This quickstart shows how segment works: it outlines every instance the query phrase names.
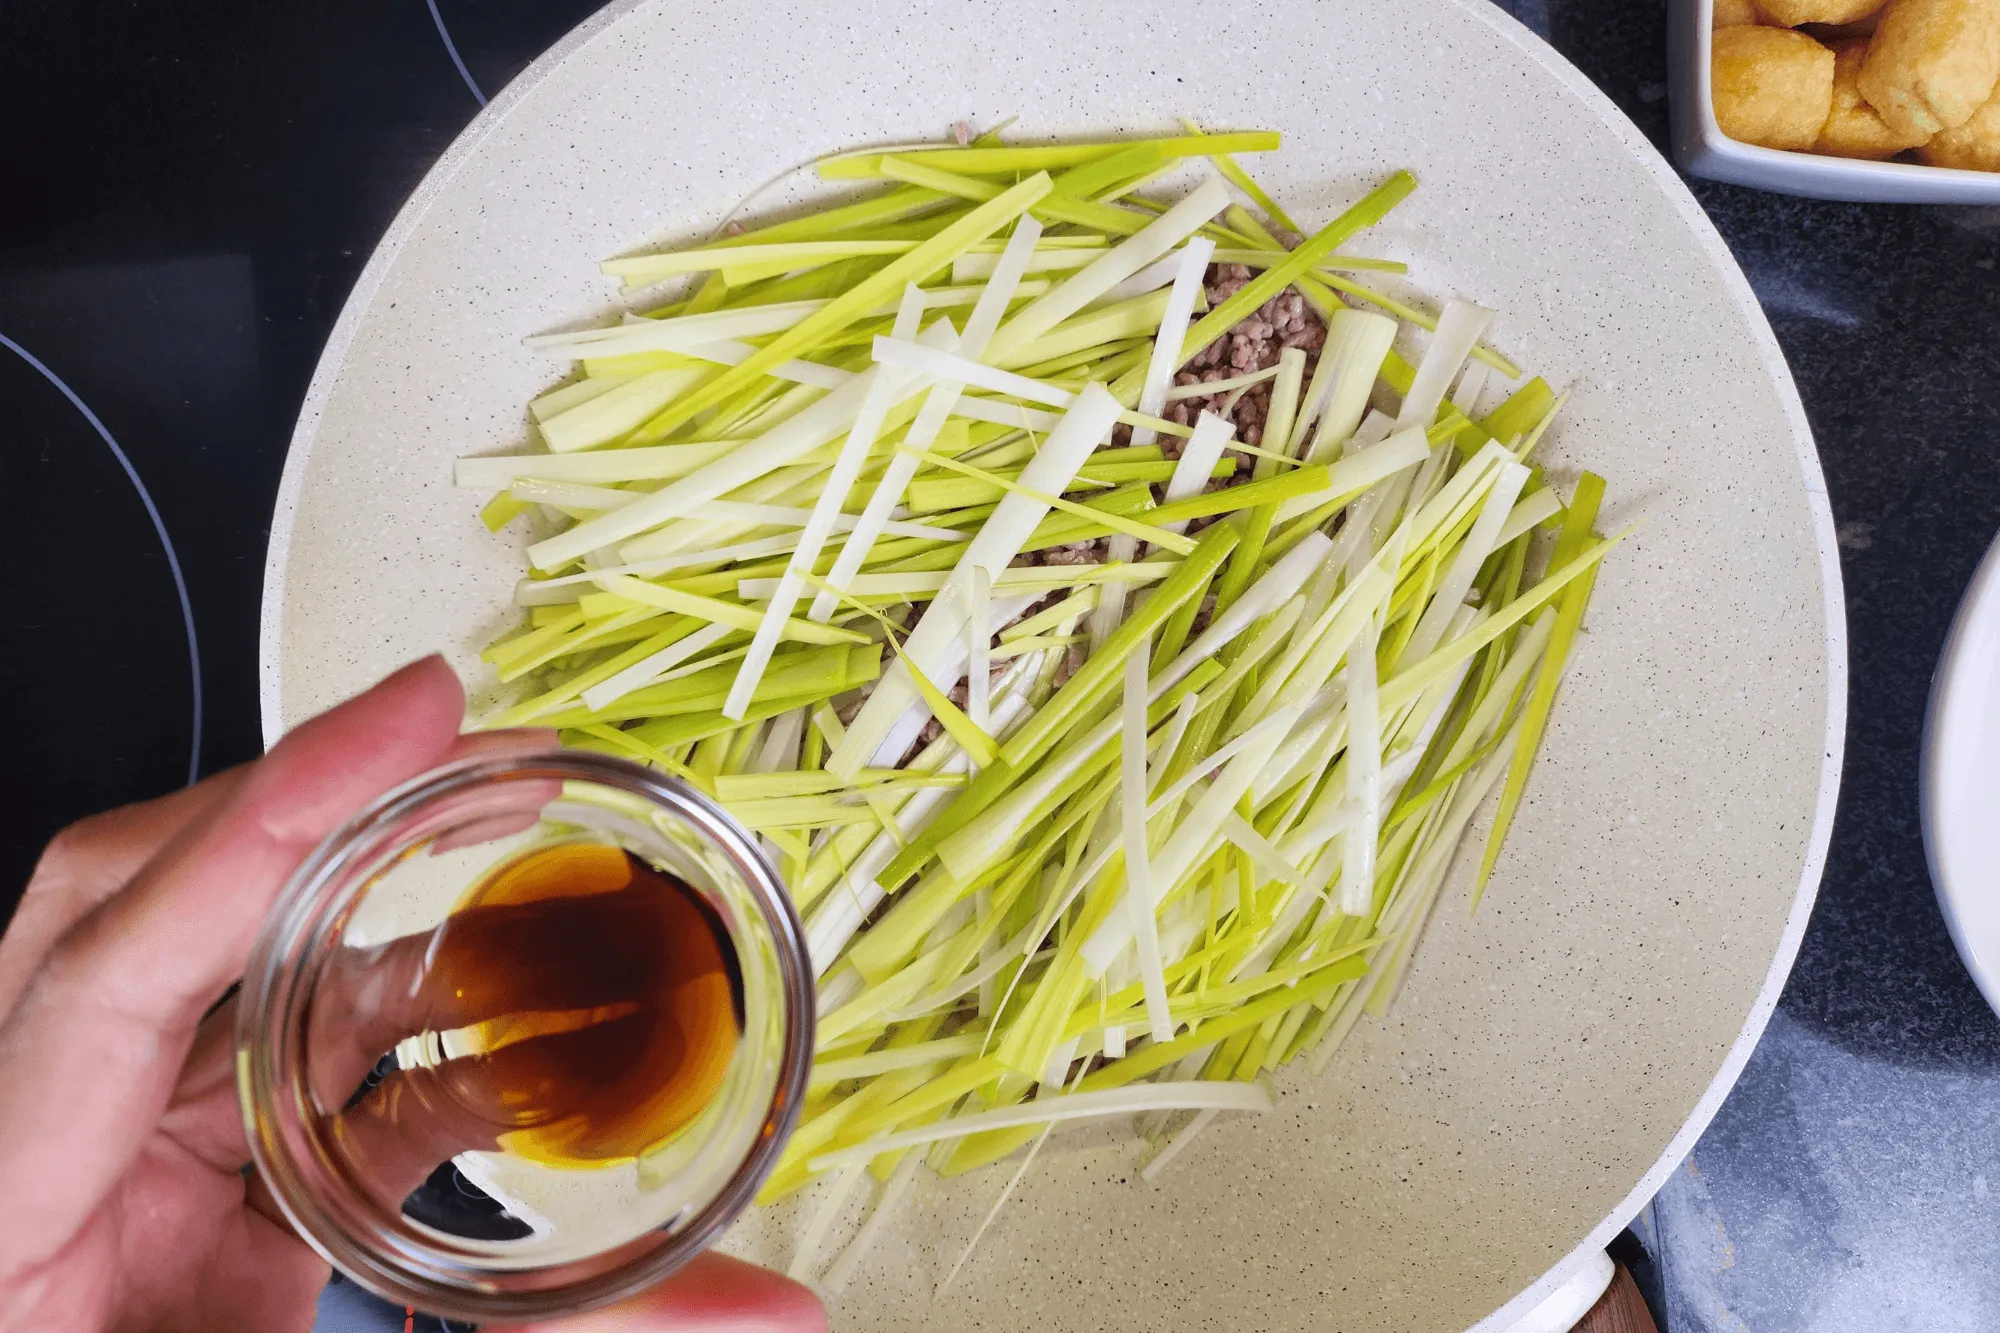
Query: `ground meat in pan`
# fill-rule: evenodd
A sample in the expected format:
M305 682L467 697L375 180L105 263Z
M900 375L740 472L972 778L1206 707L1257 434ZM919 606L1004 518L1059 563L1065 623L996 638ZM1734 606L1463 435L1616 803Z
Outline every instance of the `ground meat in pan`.
M1307 378L1311 374L1325 338L1325 324L1297 290L1288 288L1276 295L1189 361L1175 376L1176 387L1219 381L1275 366L1283 349L1296 346L1307 353ZM1236 426L1239 440L1260 446L1273 384L1268 380L1247 390L1227 415ZM1208 298L1212 306L1225 300L1251 279L1252 271L1242 264L1211 265L1206 276ZM1228 396L1227 392L1206 397L1182 399L1167 404L1166 418L1182 425L1192 424L1203 410L1221 413ZM1170 457L1178 455L1178 439L1163 443Z
M1038 552L1039 564L1046 566L1073 566L1104 563L1109 555L1109 538L1103 538L1048 548Z

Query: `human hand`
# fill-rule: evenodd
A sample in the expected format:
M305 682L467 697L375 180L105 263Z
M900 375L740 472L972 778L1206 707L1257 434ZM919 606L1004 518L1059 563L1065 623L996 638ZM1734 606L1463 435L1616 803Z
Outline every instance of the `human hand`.
M434 657L405 668L366 693L297 728L261 759L164 798L93 817L64 830L44 853L0 947L0 1231L0 1328L36 1330L309 1330L328 1268L292 1231L252 1175L234 1084L234 1002L215 1007L241 971L263 917L285 879L324 835L383 791L455 757L546 748L545 731L457 735L464 699L450 668ZM823 1331L825 1316L810 1292L768 1271L708 1254L641 1298L574 1319L533 1325L534 1333Z

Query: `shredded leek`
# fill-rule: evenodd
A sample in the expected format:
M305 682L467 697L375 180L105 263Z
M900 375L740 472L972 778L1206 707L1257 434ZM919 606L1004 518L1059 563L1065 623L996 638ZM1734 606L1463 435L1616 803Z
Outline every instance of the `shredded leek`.
M1416 188L1398 172L1308 238L1234 158L1278 147L1267 132L1205 133L1119 143L945 145L841 155L818 166L827 179L886 182L879 195L689 248L608 260L603 269L633 288L683 280L686 293L621 323L529 340L584 373L529 405L544 451L458 461L456 483L488 494L484 523L530 522L529 574L514 595L526 618L483 654L514 694L483 721L555 725L567 743L624 755L700 784L769 843L801 912L820 985L819 1053L803 1118L764 1196L829 1180L792 1268L837 1289L926 1163L950 1175L1026 1150L994 1214L1054 1128L1082 1119L1142 1112L1157 1147L1142 1174L1151 1180L1221 1113L1269 1106L1256 1076L1302 1055L1320 1067L1363 1016L1390 1002L1481 804L1500 803L1475 876L1484 891L1521 803L1610 540L1594 532L1605 484L1586 473L1567 502L1531 461L1562 400L1484 344L1493 313L1450 300L1435 319L1341 275L1403 266L1337 252ZM1174 371L1289 287L1328 323L1324 344L1177 389ZM1178 401L1268 393L1261 447L1241 442L1229 411L1178 424ZM1173 202L1143 197L1167 166L1206 161L1218 173ZM852 1239L834 1234L864 1171L888 1182ZM1254 276L1210 310L1203 279L1213 262L1245 263Z

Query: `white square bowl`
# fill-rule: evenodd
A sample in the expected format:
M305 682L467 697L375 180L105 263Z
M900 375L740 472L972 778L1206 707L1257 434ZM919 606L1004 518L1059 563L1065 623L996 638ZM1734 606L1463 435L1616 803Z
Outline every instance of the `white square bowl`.
M1672 155L1677 165L1689 175L1806 197L1862 202L2000 204L2000 174L1896 162L1866 161L1765 148L1731 139L1720 130L1713 113L1710 76L1713 0L1670 0L1668 30Z

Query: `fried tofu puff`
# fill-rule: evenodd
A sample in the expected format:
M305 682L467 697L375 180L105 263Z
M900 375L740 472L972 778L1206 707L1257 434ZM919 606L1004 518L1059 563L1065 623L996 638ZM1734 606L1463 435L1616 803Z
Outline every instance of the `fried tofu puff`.
M1782 28L1742 26L1723 29L1712 34L1712 101L1719 128L1732 139L1778 149L1811 150L1831 110L1835 54L1805 34Z
M1900 134L1891 129L1859 92L1858 79L1869 43L1857 40L1840 43L1833 47L1836 59L1831 110L1813 149L1818 153L1849 158L1880 160L1923 144L1928 136Z
M1857 82L1861 93L1895 134L1923 138L1965 124L1992 94L2000 75L2000 0L1894 0L1885 11L1872 38Z
M1855 23L1873 16L1884 7L1886 0L1756 0L1756 6L1767 23L1790 27L1811 23L1842 25Z
M1985 103L1962 125L1942 131L1921 147L1920 154L1924 161L1934 166L2000 172L2000 90L1996 95Z
M1712 17L1712 28L1717 29L1758 24L1760 20L1756 7L1751 0L1715 0Z

